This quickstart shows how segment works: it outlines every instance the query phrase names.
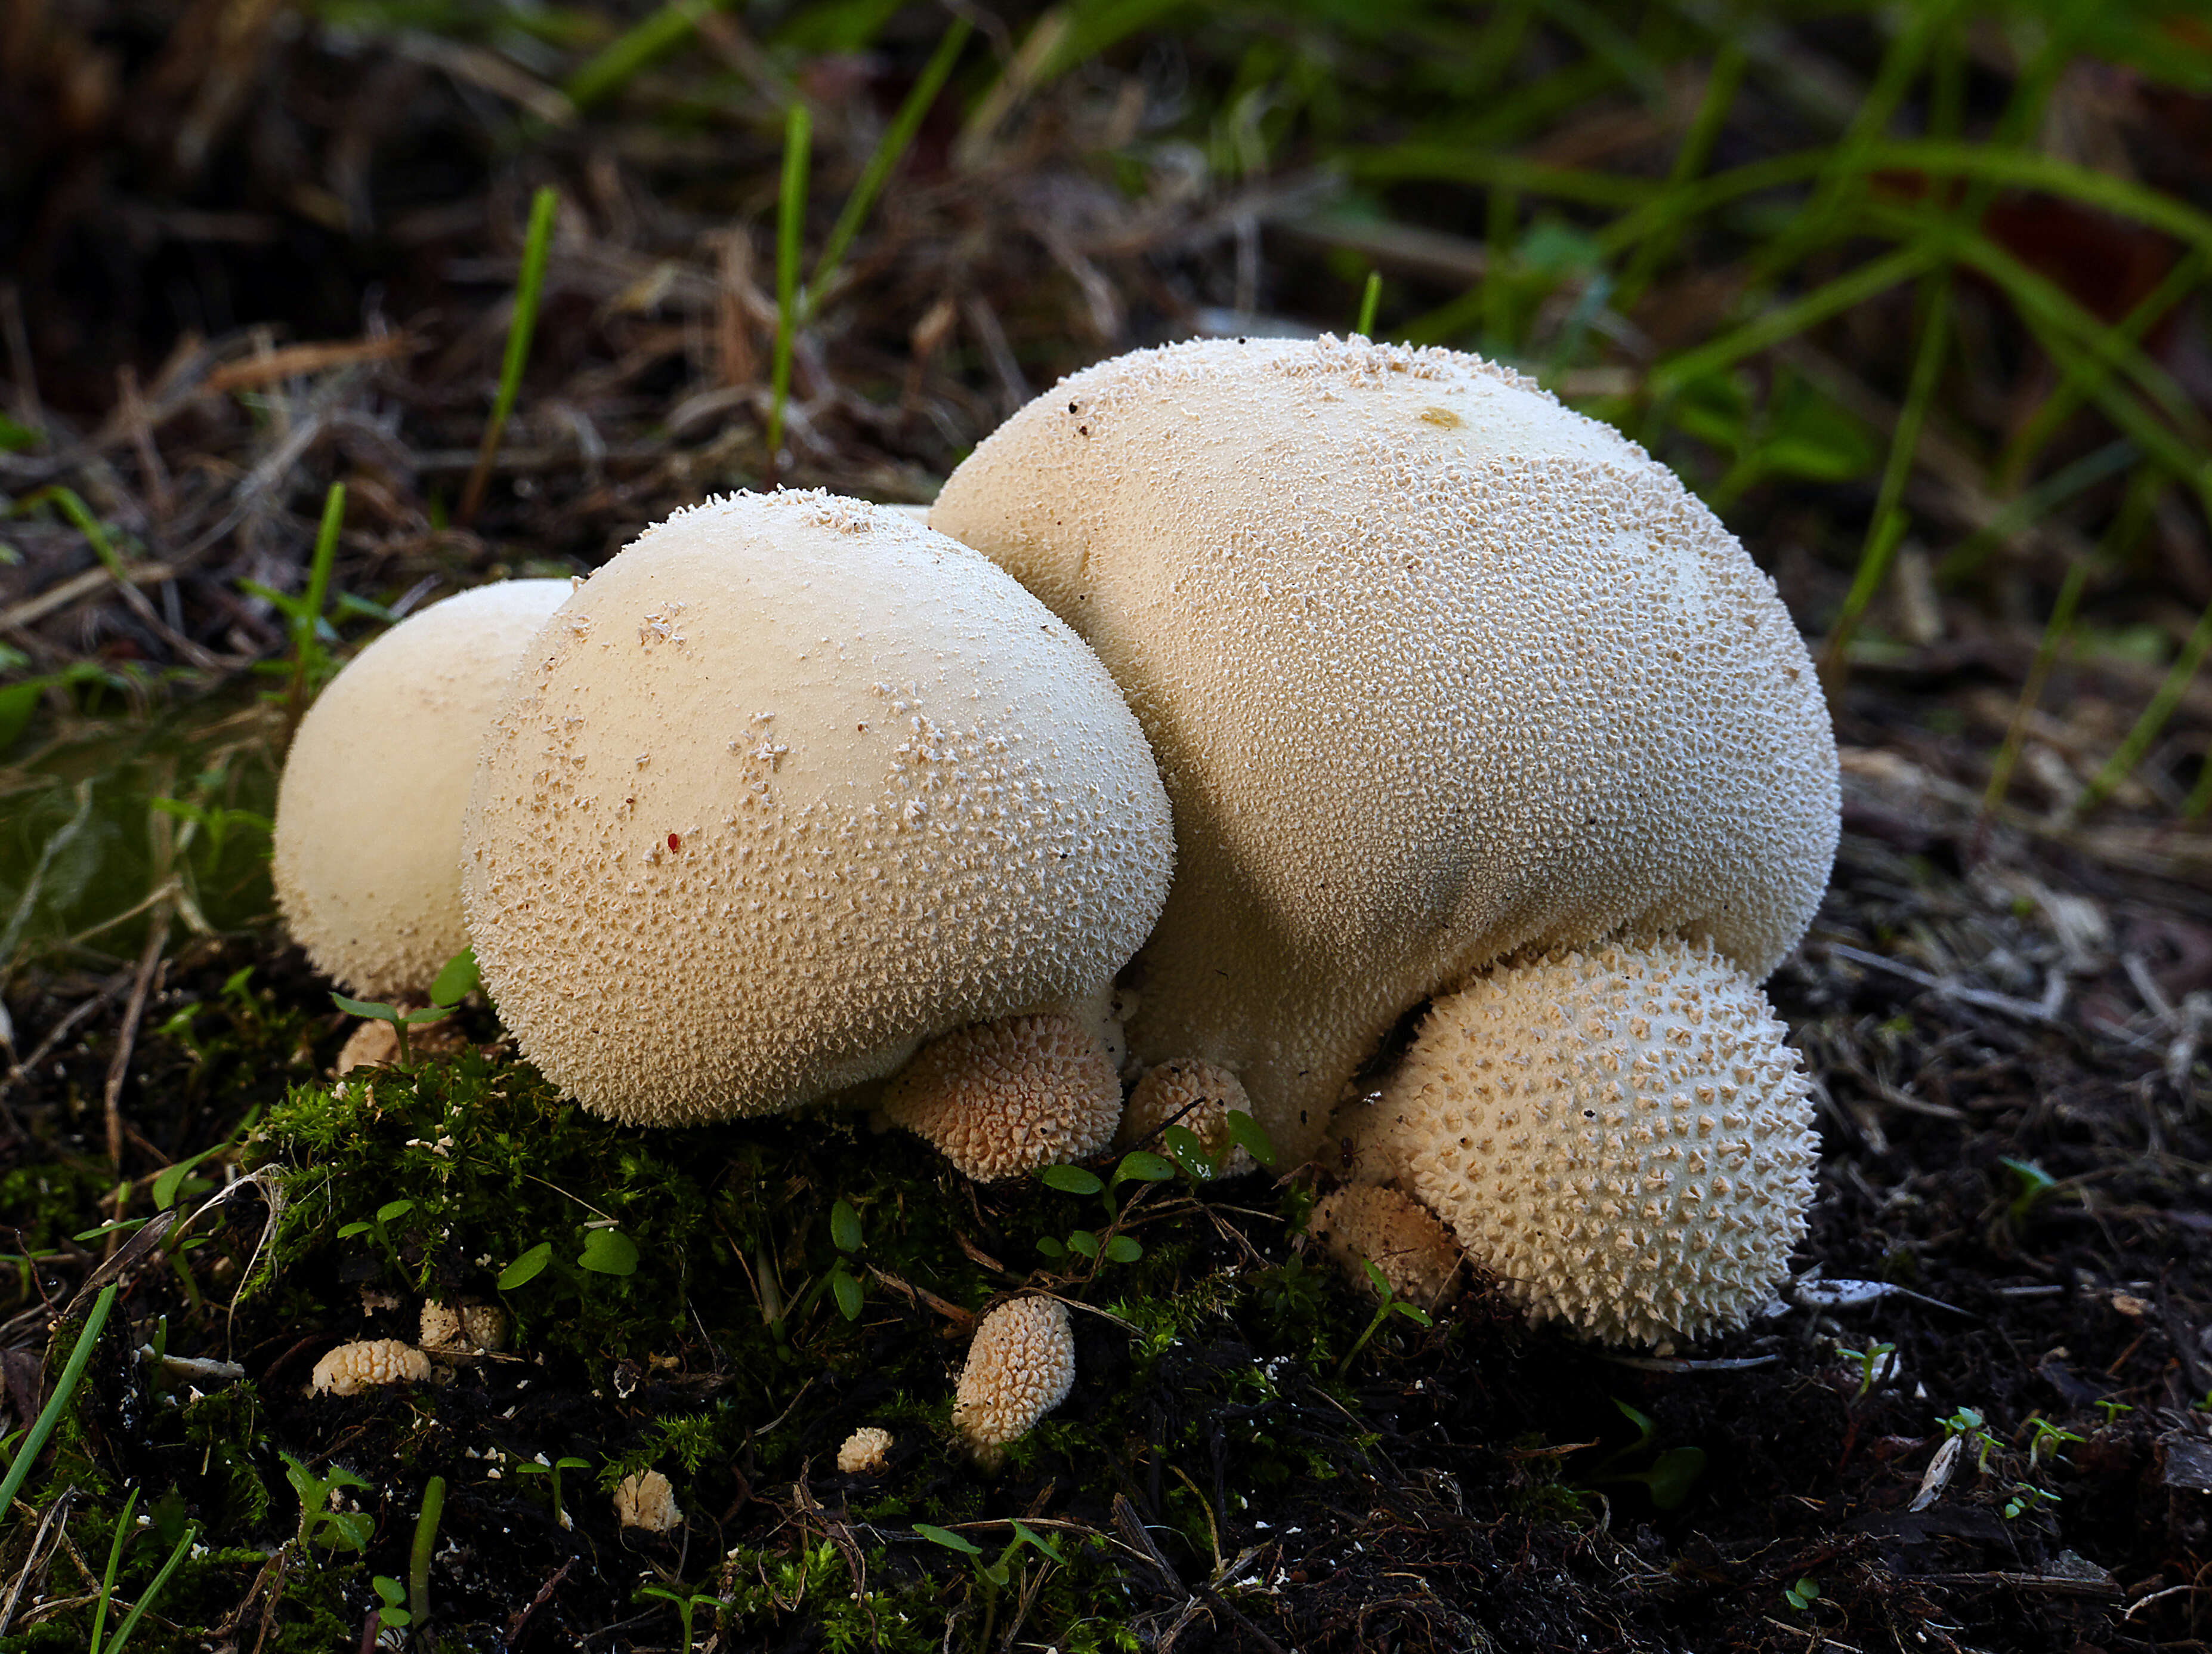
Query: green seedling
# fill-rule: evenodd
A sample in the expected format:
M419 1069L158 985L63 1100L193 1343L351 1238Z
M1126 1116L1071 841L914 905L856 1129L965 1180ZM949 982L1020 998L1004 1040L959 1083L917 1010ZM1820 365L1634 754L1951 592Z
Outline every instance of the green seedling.
M1577 1492L1595 1489L1598 1486L1626 1482L1644 1485L1656 1509L1671 1511L1686 1502L1708 1462L1705 1450L1693 1446L1662 1450L1648 1468L1638 1471L1615 1471L1613 1468L1650 1449L1657 1437L1656 1422L1643 1411L1616 1397L1613 1405L1638 1430L1638 1439L1601 1460L1577 1487Z
M534 193L495 405L457 515L463 526L471 523L482 502L507 424L515 404L534 333L559 204L558 192L543 185Z
M372 1587L380 1600L379 1621L386 1629L404 1629L411 1624L413 1616L405 1606L406 1588L398 1579L387 1576L378 1575L372 1578Z
M1340 1381L1358 1353L1393 1315L1410 1320L1424 1328L1433 1327L1433 1319L1426 1311L1395 1294L1381 1268L1371 1261L1363 1259L1363 1268L1381 1300L1373 1317L1338 1365L1334 1376Z
M675 1608L681 1626L683 1654L690 1654L694 1645L694 1619L699 1606L703 1603L719 1606L720 1599L711 1590L694 1590L680 1586L675 1589L654 1584L641 1587L637 1594L641 1597L656 1598L668 1602Z
M2039 1415L2030 1418L2027 1426L2033 1432L2028 1444L2028 1465L2031 1471L2035 1469L2043 1452L2049 1450L2054 1464L2063 1462L2065 1444L2081 1443L2085 1438L2080 1435L2057 1426Z
M1012 1537L994 1560L986 1561L983 1549L960 1534L930 1524L915 1523L915 1533L930 1542L969 1557L985 1601L985 1621L979 1647L988 1647L995 1617L997 1593L1011 1581L1013 1561L1023 1546L1028 1545L1054 1563L1066 1566L1066 1559L1054 1545L1020 1520L1012 1522Z
M2103 1413L2103 1428L2109 1429L2114 1426L2119 1415L2135 1411L2133 1405L2111 1398L2100 1398L2094 1404Z
M1107 1220L1103 1234L1087 1229L1073 1230L1062 1243L1046 1237L1037 1242L1038 1251L1050 1262L1063 1262L1072 1253L1086 1260L1096 1268L1104 1263L1132 1263L1143 1257L1143 1247L1133 1237L1115 1232L1124 1211L1115 1192L1125 1183L1153 1183L1172 1181L1176 1175L1176 1164L1164 1156L1137 1149L1125 1155L1107 1180L1077 1165L1058 1164L1040 1168L1035 1175L1049 1187L1074 1195L1097 1195Z
M572 1529L573 1524L564 1505L562 1484L562 1471L588 1469L588 1460L568 1455L547 1462L542 1454L535 1460L511 1462L512 1473L518 1476L545 1475L550 1481L552 1514L557 1524L565 1530Z
M1947 1438L1963 1437L1977 1450L1977 1473L1986 1471L1988 1457L1997 1444L1993 1435L1986 1429L1984 1416L1979 1410L1962 1405L1954 1414L1937 1420Z
M2045 1505L2060 1503L2060 1496L2050 1490L2023 1481L2015 1484L2014 1492L2002 1508L2002 1513L2006 1520L2015 1520L2023 1515L2032 1513Z
M308 1553L319 1540L334 1554L340 1549L363 1552L374 1530L374 1517L365 1512L342 1512L326 1509L331 1495L341 1488L368 1488L368 1481L335 1462L319 1477L298 1457L280 1450L288 1479L301 1503L301 1517L295 1540L301 1551Z
M472 948L465 948L445 963L430 989L431 1006L407 1012L392 1004L351 999L333 990L330 996L337 1008L349 1015L391 1024L398 1041L400 1067L412 1066L408 1030L433 1024L447 1019L463 999L480 985L480 972Z
M1874 1345L1866 1351L1838 1347L1838 1354L1860 1364L1861 1371L1860 1383L1853 1398L1854 1402L1862 1401L1869 1395L1884 1370L1884 1361L1895 1353L1897 1347L1893 1342L1885 1341Z
M337 1231L338 1239L349 1239L365 1233L373 1233L378 1245L396 1271L404 1275L406 1270L390 1234L388 1225L415 1211L416 1204L412 1198L403 1197L386 1203L378 1208L372 1220L349 1222Z
M1808 1611L1821 1595L1816 1581L1809 1577L1802 1577L1784 1592L1785 1602L1790 1608L1801 1614Z
M864 1231L857 1210L842 1198L832 1205L830 1225L833 1241L842 1256L830 1271L829 1284L841 1312L848 1321L857 1321L866 1301L863 1283L847 1266L846 1257L857 1258L865 1244Z
M169 1166L157 1175L150 1189L156 1211L167 1211L187 1189L187 1182L195 1169L208 1159L232 1150L251 1133L263 1111L258 1104L252 1108L235 1130L222 1142ZM202 1191L210 1187L203 1179L198 1181Z
M73 1398L112 1307L118 1288L112 1284L103 1288L97 1297L50 1397L15 1450L4 1476L0 1478L0 1513L12 1510L15 1499L33 1465Z
M2037 1207L2051 1197L2060 1187L2059 1181L2033 1162L2006 1157L2000 1163L2010 1171L2014 1179L2014 1194L2008 1207L2008 1216L2015 1225L2025 1225Z

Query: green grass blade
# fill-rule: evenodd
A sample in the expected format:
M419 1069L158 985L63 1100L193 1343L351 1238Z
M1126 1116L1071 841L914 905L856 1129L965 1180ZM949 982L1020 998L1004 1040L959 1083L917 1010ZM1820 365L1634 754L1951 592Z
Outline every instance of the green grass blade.
M4 1479L0 1479L0 1514L8 1511L75 1393L112 1309L118 1288L112 1284L100 1290L53 1391L17 1450Z
M295 725L304 707L309 675L321 652L319 635L345 511L346 490L343 483L333 483L328 490L313 550L306 603L293 619L295 659L288 699L290 721Z
M108 1645L104 1654L121 1654L130 1635L186 1555L198 1538L199 1529L197 1522L188 1523L186 1529L161 1568L141 1595Z
M58 484L42 488L15 504L16 515L51 500L70 522L84 538L104 568L118 586L129 583L125 562L108 536L105 526L74 489Z
M672 0L623 33L575 71L562 88L570 101L580 110L614 94L646 68L682 45L691 35L700 19L720 7L722 0Z
M1366 279L1358 319L1354 331L1359 336L1371 339L1381 293L1382 278L1379 271L1370 270Z
M1979 569L1992 550L2085 490L2137 465L2142 456L2140 447L2122 437L2079 459L2009 501L1991 520L1958 544L1938 562L1933 573L1939 586L1954 586Z
M495 407L458 516L464 525L472 520L481 502L507 423L515 404L528 358L540 304L559 201L557 192L550 186L540 186L534 194Z
M2090 781L2068 813L2075 820L2091 812L2142 763L2189 688L2212 644L2212 605L2209 605L2200 614L2178 658L2129 734Z
M949 28L876 148L843 206L806 285L810 309L835 272L882 190L911 145L921 123L939 94L973 29L969 19L962 15Z
M132 1530L131 1522L142 1489L135 1485L131 1489L125 1506L115 1523L111 1546L97 1601L88 1645L89 1654L100 1654L102 1634L112 1598L114 1582L124 1549Z
M1748 58L1740 43L1733 40L1723 42L1717 53L1698 109L1677 152L1659 202L1652 232L1643 240L1620 280L1615 303L1624 313L1634 306L1659 265L1675 246L1686 216L1679 208L1686 190L1706 165L1740 88Z
M409 1608L415 1627L425 1627L430 1619L429 1575L447 1486L442 1476L432 1475L425 1486L410 1553L408 1589Z
M794 100L787 112L778 214L777 273L777 325L772 366L771 404L767 433L768 465L772 478L777 469L791 375L792 355L799 301L799 243L803 231L811 147L811 116L805 102Z

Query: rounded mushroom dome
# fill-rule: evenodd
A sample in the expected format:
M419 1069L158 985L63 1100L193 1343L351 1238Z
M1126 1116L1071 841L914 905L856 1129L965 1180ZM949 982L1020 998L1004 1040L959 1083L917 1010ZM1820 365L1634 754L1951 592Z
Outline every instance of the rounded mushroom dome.
M1075 1347L1072 1325L1066 1306L1052 1298L1032 1296L1007 1300L981 1317L957 1384L952 1423L974 1450L988 1461L1005 1445L1020 1438L1068 1396L1075 1375Z
M1076 1002L1106 985L1149 932L1174 858L1166 800L1142 734L1109 676L1076 635L980 555L894 512L813 491L719 498L652 528L574 591L520 669L487 738L465 832L464 893L483 979L526 1055L593 1111L638 1124L676 1124L785 1110L895 1070L924 1040L968 1024Z
M1376 1103L1352 1116L1353 1166L1363 1181L1394 1180L1447 1223L1469 1254L1534 1321L1558 1318L1602 1341L1662 1345L1735 1326L1766 1302L1805 1229L1814 1157L1808 1085L1761 990L1711 948L1671 940L1557 954L1531 964L1499 967L1438 1001Z
M274 833L273 879L285 923L316 968L363 997L383 998L426 992L444 963L469 943L460 892L461 829L481 741L515 665L547 618L570 593L566 579L498 582L463 592L413 615L370 643L325 688L299 724L280 782Z
M1143 1001L1127 1031L1141 1061L1200 1058L1236 1072L1278 1147L1295 1159L1314 1152L1346 1081L1406 1010L1506 955L1642 933L1706 937L1753 977L1765 976L1802 933L1825 885L1838 832L1837 757L1824 701L1802 641L1767 579L1708 509L1638 447L1509 370L1460 353L1330 339L1194 342L1134 353L1078 373L1014 416L952 474L929 520L1003 565L1091 643L1127 697L1158 757L1176 815L1180 865L1143 961Z

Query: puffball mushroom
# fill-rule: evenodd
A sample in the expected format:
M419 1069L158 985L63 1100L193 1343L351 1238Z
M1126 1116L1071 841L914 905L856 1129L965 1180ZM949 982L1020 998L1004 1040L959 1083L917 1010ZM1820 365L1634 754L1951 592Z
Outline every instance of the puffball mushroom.
M981 1318L957 1386L952 1422L980 1460L994 1464L1005 1445L1021 1438L1066 1397L1073 1383L1075 1352L1072 1326L1065 1306L1052 1298L1032 1296L1002 1302Z
M1467 355L1331 339L1198 341L1130 354L1076 374L1015 415L953 472L929 520L1005 566L1097 650L1150 738L1174 806L1180 863L1143 959L1143 1000L1127 1031L1139 1060L1204 1059L1237 1073L1261 1122L1291 1163L1313 1153L1350 1076L1406 1012L1507 955L1631 933L1708 937L1751 977L1763 977L1800 937L1824 888L1839 827L1837 757L1823 698L1802 643L1769 581L1708 509L1632 441L1565 408L1523 375Z
M612 1501L619 1525L659 1535L672 1531L684 1519L668 1477L656 1469L648 1469L627 1476L616 1489Z
M863 1426L855 1430L841 1445L836 1458L836 1467L840 1474L879 1475L888 1468L888 1456L895 1440L890 1432L876 1426Z
M1123 1110L1121 1084L1108 1049L1087 1025L1067 1013L1007 1017L956 1031L927 1044L900 1070L884 1092L881 1107L889 1120L924 1137L970 1179L984 1182L1015 1176L1041 1166L1085 1158L1109 1145Z
M330 1393L343 1396L352 1396L364 1388L428 1380L432 1375L431 1363L421 1350L398 1340L380 1339L350 1342L338 1346L323 1355L312 1371L310 1389L313 1393Z
M1174 854L1166 800L1141 733L1104 670L1074 634L987 559L895 512L814 491L718 498L653 527L577 589L544 630L490 725L467 822L463 886L483 978L526 1056L592 1111L635 1124L678 1124L782 1110L894 1072L925 1040L969 1025L1091 1004L1148 933L1165 891Z
M1195 1134L1209 1156L1218 1160L1218 1177L1237 1177L1257 1169L1250 1153L1231 1138L1227 1116L1231 1110L1250 1114L1251 1101L1235 1074L1216 1064L1191 1060L1159 1063L1146 1072L1132 1092L1125 1110L1117 1140L1126 1146L1133 1146L1170 1125L1178 1125Z
M1392 1181L1443 1219L1474 1259L1534 1321L1557 1318L1601 1341L1660 1346L1737 1325L1767 1300L1805 1226L1814 1160L1808 1083L1761 991L1711 948L1670 939L1571 952L1490 972L1436 1002L1408 1054L1371 1106L1352 1113L1352 1165L1369 1183Z
M481 739L523 649L571 590L565 579L500 582L467 590L411 616L368 645L325 687L300 722L281 779L274 830L273 880L286 925L316 968L363 998L424 995L446 961L469 944L460 891L461 830Z
M1316 1206L1310 1221L1310 1232L1356 1282L1372 1294L1374 1287L1363 1266L1370 1262L1379 1269L1392 1293L1425 1309L1435 1309L1456 1294L1463 1252L1449 1231L1425 1207L1395 1189L1357 1184L1334 1191Z

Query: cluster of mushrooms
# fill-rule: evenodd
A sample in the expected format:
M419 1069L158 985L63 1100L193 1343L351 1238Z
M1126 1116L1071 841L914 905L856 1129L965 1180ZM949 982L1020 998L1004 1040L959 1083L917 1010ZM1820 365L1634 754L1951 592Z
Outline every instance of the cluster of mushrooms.
M977 1180L1083 1158L1177 1121L1217 1140L1232 1108L1340 1186L1316 1212L1316 1233L1407 1295L1437 1300L1471 1264L1529 1314L1603 1341L1661 1347L1737 1324L1765 1301L1805 1224L1813 1155L1807 1080L1758 986L1804 933L1826 881L1838 829L1837 754L1815 673L1772 585L1708 510L1638 447L1508 369L1463 354L1331 338L1194 341L1085 369L1017 414L956 470L927 517L816 492L742 493L678 513L582 581L519 581L466 592L405 621L361 653L303 720L281 787L275 868L286 919L317 965L363 996L415 995L465 945L523 1054L589 1110L635 1125L679 1125L848 1101L923 1134ZM965 1376L955 1418L979 1450L1015 1438L1066 1393L1073 1353L1063 1307L1029 1296L983 1317ZM1379 1077L1368 1072L1395 1027L1426 1006L1407 1054Z

